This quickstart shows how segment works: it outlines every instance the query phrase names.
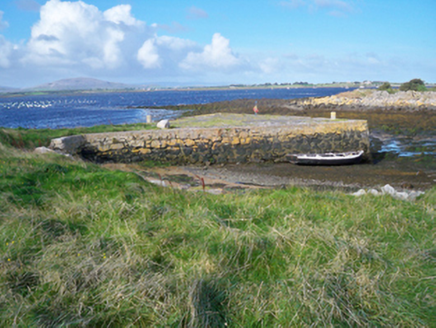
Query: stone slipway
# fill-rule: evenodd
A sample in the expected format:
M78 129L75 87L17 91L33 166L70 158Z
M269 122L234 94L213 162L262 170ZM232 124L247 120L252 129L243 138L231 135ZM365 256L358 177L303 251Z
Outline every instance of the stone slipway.
M90 134L53 139L50 148L74 155L79 155L86 159L99 163L126 163L146 160L170 162L176 164L201 164L267 162L287 162L287 154L306 153L341 152L364 149L367 160L369 157L369 134L366 120L334 120L323 118L309 118L305 117L234 114L217 113L180 119L172 122L172 129Z

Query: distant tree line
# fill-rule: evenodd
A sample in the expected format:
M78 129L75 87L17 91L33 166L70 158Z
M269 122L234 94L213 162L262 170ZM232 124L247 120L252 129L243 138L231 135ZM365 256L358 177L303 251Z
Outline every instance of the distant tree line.
M422 92L423 91L427 91L427 89L423 80L419 79L413 79L408 82L406 82L400 85L399 90L402 91L418 91ZM378 89L378 90L385 91L392 93L394 92L390 83L388 82L384 82Z

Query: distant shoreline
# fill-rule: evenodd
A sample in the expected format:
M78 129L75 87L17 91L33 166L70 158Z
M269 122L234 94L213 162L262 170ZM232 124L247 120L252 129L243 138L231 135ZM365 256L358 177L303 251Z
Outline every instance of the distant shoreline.
M194 87L172 88L141 89L101 89L55 90L28 91L22 92L0 92L0 98L22 97L29 96L56 95L68 96L73 95L91 94L114 93L140 93L145 92L176 91L202 91L225 90L254 90L277 89L305 89L328 88L342 88L346 89L346 87L338 85L305 86L294 85L284 86L279 85L275 86L265 86L243 86L237 87L227 86L219 87L221 86L213 87Z
M377 89L383 82L378 81L376 82L348 82L320 83L316 84L303 82L285 83L244 84L233 84L221 86L208 86L164 87L147 86L141 87L130 86L123 88L88 88L86 87L74 89L74 85L71 89L66 88L54 90L50 89L38 88L19 89L13 88L0 87L0 98L22 97L29 96L62 95L63 96L89 94L116 93L138 93L147 92L170 91L202 91L225 90L254 90L277 89L310 89L343 88L351 91L357 89L365 90L372 89ZM395 89L399 87L402 83L391 83L391 87ZM436 87L434 83L428 83L427 88Z

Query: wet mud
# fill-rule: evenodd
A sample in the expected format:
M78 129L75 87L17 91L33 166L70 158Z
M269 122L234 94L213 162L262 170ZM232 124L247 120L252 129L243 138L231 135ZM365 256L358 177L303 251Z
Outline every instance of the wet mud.
M239 190L245 190L263 188L286 188L294 186L301 186L324 190L325 189L340 189L346 192L352 192L362 188L379 188L385 185L389 184L398 190L417 190L424 191L436 186L436 170L433 166L433 162L421 162L413 158L405 158L403 159L380 159L377 163L337 166L302 166L289 163L231 164L227 165L191 166L145 167L138 164L105 164L107 168L126 170L135 172L144 179L152 183L171 188L196 191L205 191L217 194Z

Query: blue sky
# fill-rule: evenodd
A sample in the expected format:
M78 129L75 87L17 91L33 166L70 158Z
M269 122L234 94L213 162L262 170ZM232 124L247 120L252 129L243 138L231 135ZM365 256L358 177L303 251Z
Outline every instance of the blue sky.
M262 0L181 1L171 0L85 0L81 1L45 0L0 0L0 86L26 87L63 78L87 76L116 82L133 83L184 85L215 85L237 83L264 83L306 81L315 83L339 81L387 80L393 82L403 82L415 78L421 78L428 82L436 82L436 0L430 0Z

